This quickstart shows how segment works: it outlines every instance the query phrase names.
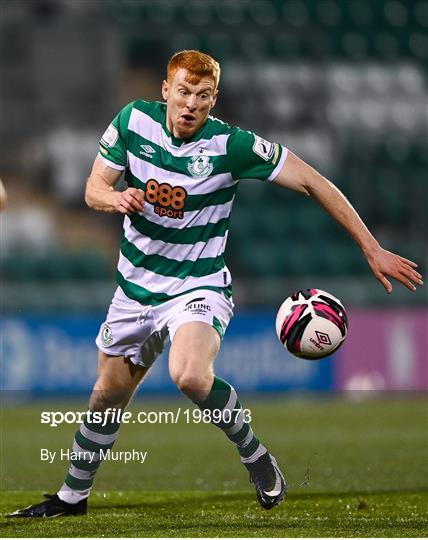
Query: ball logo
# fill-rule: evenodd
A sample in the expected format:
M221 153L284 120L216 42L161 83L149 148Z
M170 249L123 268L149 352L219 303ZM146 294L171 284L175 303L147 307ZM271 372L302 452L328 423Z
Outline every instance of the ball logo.
M214 167L210 160L210 157L202 153L203 151L201 149L199 154L191 158L187 166L188 171L192 176L200 178L209 176L212 172Z
M330 345L332 344L330 338L328 334L319 331L315 331L317 338L320 344L326 345Z

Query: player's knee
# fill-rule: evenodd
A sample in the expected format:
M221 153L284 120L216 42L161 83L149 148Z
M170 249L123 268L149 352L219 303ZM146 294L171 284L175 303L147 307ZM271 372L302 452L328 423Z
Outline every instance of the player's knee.
M182 392L190 397L198 396L205 393L210 388L211 384L211 378L209 374L205 374L185 371L185 372L173 375L173 380L180 390Z
M103 412L109 409L124 409L130 400L131 395L128 389L117 388L111 389L102 389L95 387L90 398L90 409L93 411L98 411Z

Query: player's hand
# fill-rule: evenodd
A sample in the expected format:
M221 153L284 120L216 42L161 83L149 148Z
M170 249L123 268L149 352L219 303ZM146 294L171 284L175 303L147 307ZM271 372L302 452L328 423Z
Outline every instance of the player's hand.
M143 212L145 203L145 193L143 190L131 187L121 192L117 192L115 203L115 209L120 213L124 214L129 215L136 212Z
M384 249L380 248L367 256L368 263L375 276L381 283L384 287L387 293L391 293L393 288L391 283L387 278L388 275L400 282L412 291L416 290L415 284L422 286L423 283L421 274L416 269L418 265L414 262Z

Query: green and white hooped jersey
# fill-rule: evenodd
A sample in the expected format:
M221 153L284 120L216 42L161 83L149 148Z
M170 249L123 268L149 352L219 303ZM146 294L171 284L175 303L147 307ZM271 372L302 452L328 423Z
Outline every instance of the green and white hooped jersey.
M108 127L100 141L100 157L109 166L118 170L125 170L125 179L128 186L144 189L146 202L144 212L125 217L117 273L118 283L128 297L145 304L155 305L192 290L201 288L222 291L227 295L231 295L231 276L223 258L227 239L229 220L239 180L251 178L270 180L275 178L285 162L288 150L278 144L269 142L253 134L210 117L201 129L190 139L185 141L175 138L166 125L166 103L138 100L125 106Z

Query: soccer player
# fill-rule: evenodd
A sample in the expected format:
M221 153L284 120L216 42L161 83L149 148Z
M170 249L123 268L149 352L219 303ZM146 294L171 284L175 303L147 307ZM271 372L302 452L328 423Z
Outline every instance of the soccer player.
M275 459L254 433L245 416L235 389L214 374L214 363L233 310L230 274L223 259L232 204L238 183L248 178L257 178L310 196L347 230L361 248L375 276L390 294L393 288L387 276L395 278L413 291L422 281L415 263L383 249L369 231L345 197L334 185L280 144L269 142L250 132L239 129L210 116L218 96L220 66L210 55L190 50L176 53L169 62L161 90L165 103L137 100L125 106L114 119L101 138L99 152L87 183L86 203L96 210L122 213L124 220L117 274L118 287L96 341L99 351L99 375L90 399L89 411L75 438L73 448L79 458L72 461L63 485L45 501L15 512L11 516L40 517L87 513L87 501L100 461L100 453L113 446L119 427L114 418L104 426L94 422L89 413L110 408L123 409L161 351L168 334L171 340L169 367L171 377L181 391L203 410L212 413L212 421L237 448L242 463L248 470L262 508L271 509L285 497L286 483ZM128 188L121 192L114 189L124 170ZM221 411L220 419L213 411Z

